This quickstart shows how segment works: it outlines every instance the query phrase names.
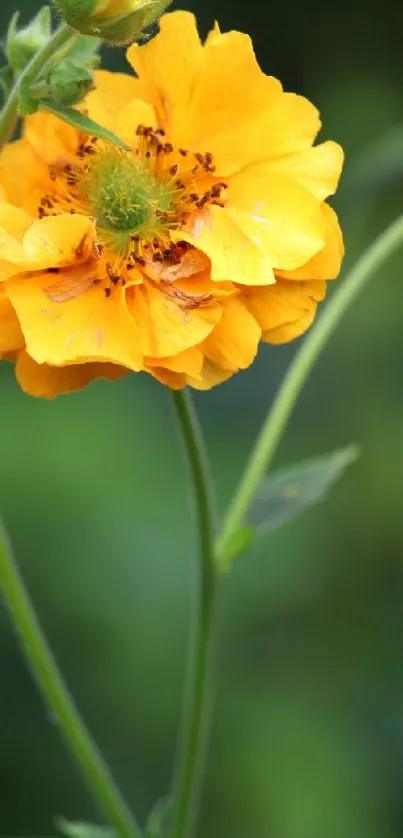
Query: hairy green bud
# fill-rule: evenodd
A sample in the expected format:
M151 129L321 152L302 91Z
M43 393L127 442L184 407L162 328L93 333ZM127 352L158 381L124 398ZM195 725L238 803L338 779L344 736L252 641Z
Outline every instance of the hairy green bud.
M143 37L150 26L155 23L172 0L53 0L54 4L67 23L83 34L100 37L105 41L115 45L128 43Z

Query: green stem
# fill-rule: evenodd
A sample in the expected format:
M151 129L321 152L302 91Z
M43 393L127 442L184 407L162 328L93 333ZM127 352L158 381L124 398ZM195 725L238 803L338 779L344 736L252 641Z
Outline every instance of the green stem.
M170 838L185 838L191 834L194 826L203 777L208 734L210 702L209 697L210 675L213 642L216 586L216 575L214 559L214 527L212 493L208 458L197 417L188 391L179 391L172 394L174 404L188 460L196 509L199 546L198 581L191 650L182 734L173 799L173 808L170 829Z
M44 47L38 51L18 78L9 96L0 113L0 150L13 134L17 122L20 87L23 82L27 84L35 82L38 76L46 66L48 62L54 58L56 52L68 42L75 39L77 35L71 27L66 24L62 24L55 32Z
M14 626L29 667L47 706L59 724L61 733L69 749L80 768L89 788L110 823L120 838L137 838L140 833L98 750L84 724L62 678L43 633L16 565L12 557L10 547L2 527L0 525L0 585Z
M294 358L264 423L231 504L217 543L217 560L221 570L225 570L225 551L234 534L242 524L261 481L273 458L299 395L323 348L350 305L368 280L385 261L403 242L403 217L400 217L382 233L361 257L342 282Z

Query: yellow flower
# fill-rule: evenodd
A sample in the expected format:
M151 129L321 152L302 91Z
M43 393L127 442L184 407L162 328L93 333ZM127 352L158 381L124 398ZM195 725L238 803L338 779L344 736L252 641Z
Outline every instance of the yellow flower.
M129 370L145 370L173 389L190 386L207 390L253 362L260 340L278 344L296 338L312 323L318 302L325 296L325 280L337 277L344 249L337 218L324 200L335 191L342 164L342 150L333 142L312 146L320 125L317 111L305 98L284 92L279 82L260 71L248 36L235 32L221 34L216 26L202 45L191 13L177 12L162 17L160 34L147 45L130 47L127 57L139 76L98 72L97 89L88 95L85 106L90 117L118 134L131 148L127 152L84 135L48 114L38 113L26 119L23 138L5 148L0 161L0 180L4 199L0 206L0 353L15 360L18 381L27 392L47 397L81 387L97 376L117 378Z

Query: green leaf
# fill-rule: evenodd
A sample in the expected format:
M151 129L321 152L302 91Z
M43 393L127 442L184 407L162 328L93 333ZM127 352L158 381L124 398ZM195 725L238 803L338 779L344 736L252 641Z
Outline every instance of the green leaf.
M240 554L245 551L251 546L255 533L255 528L250 524L245 524L234 532L227 545L225 550L220 557L220 567L223 571L228 569L233 559Z
M333 485L341 476L345 469L357 459L359 452L357 446L352 445L346 448L312 459L288 466L271 476L265 479L258 492L251 507L248 517L249 523L255 526L256 535L261 535L279 528L305 509L323 500Z
M111 828L83 822L72 822L68 821L63 818L58 818L56 821L56 826L61 833L68 838L115 838L115 833Z
M130 150L130 147L114 134L89 118L79 111L53 100L48 100L39 102L39 107L49 111L79 130L91 136L95 136L105 140L125 150Z

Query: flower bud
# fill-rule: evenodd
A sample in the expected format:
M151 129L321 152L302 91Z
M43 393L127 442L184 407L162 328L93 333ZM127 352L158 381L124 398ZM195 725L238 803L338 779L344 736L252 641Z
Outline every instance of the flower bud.
M54 4L67 23L83 34L100 37L105 41L115 45L128 43L143 37L147 29L154 24L172 0L53 0Z
M37 14L29 24L25 28L18 29L19 12L14 13L8 28L5 51L10 66L16 75L20 74L35 54L48 42L51 32L51 19L49 7L44 6Z
M51 98L55 99L60 102L66 105L73 105L79 103L94 86L93 74L90 69L83 64L70 58L66 58L51 69L47 80L49 85Z

